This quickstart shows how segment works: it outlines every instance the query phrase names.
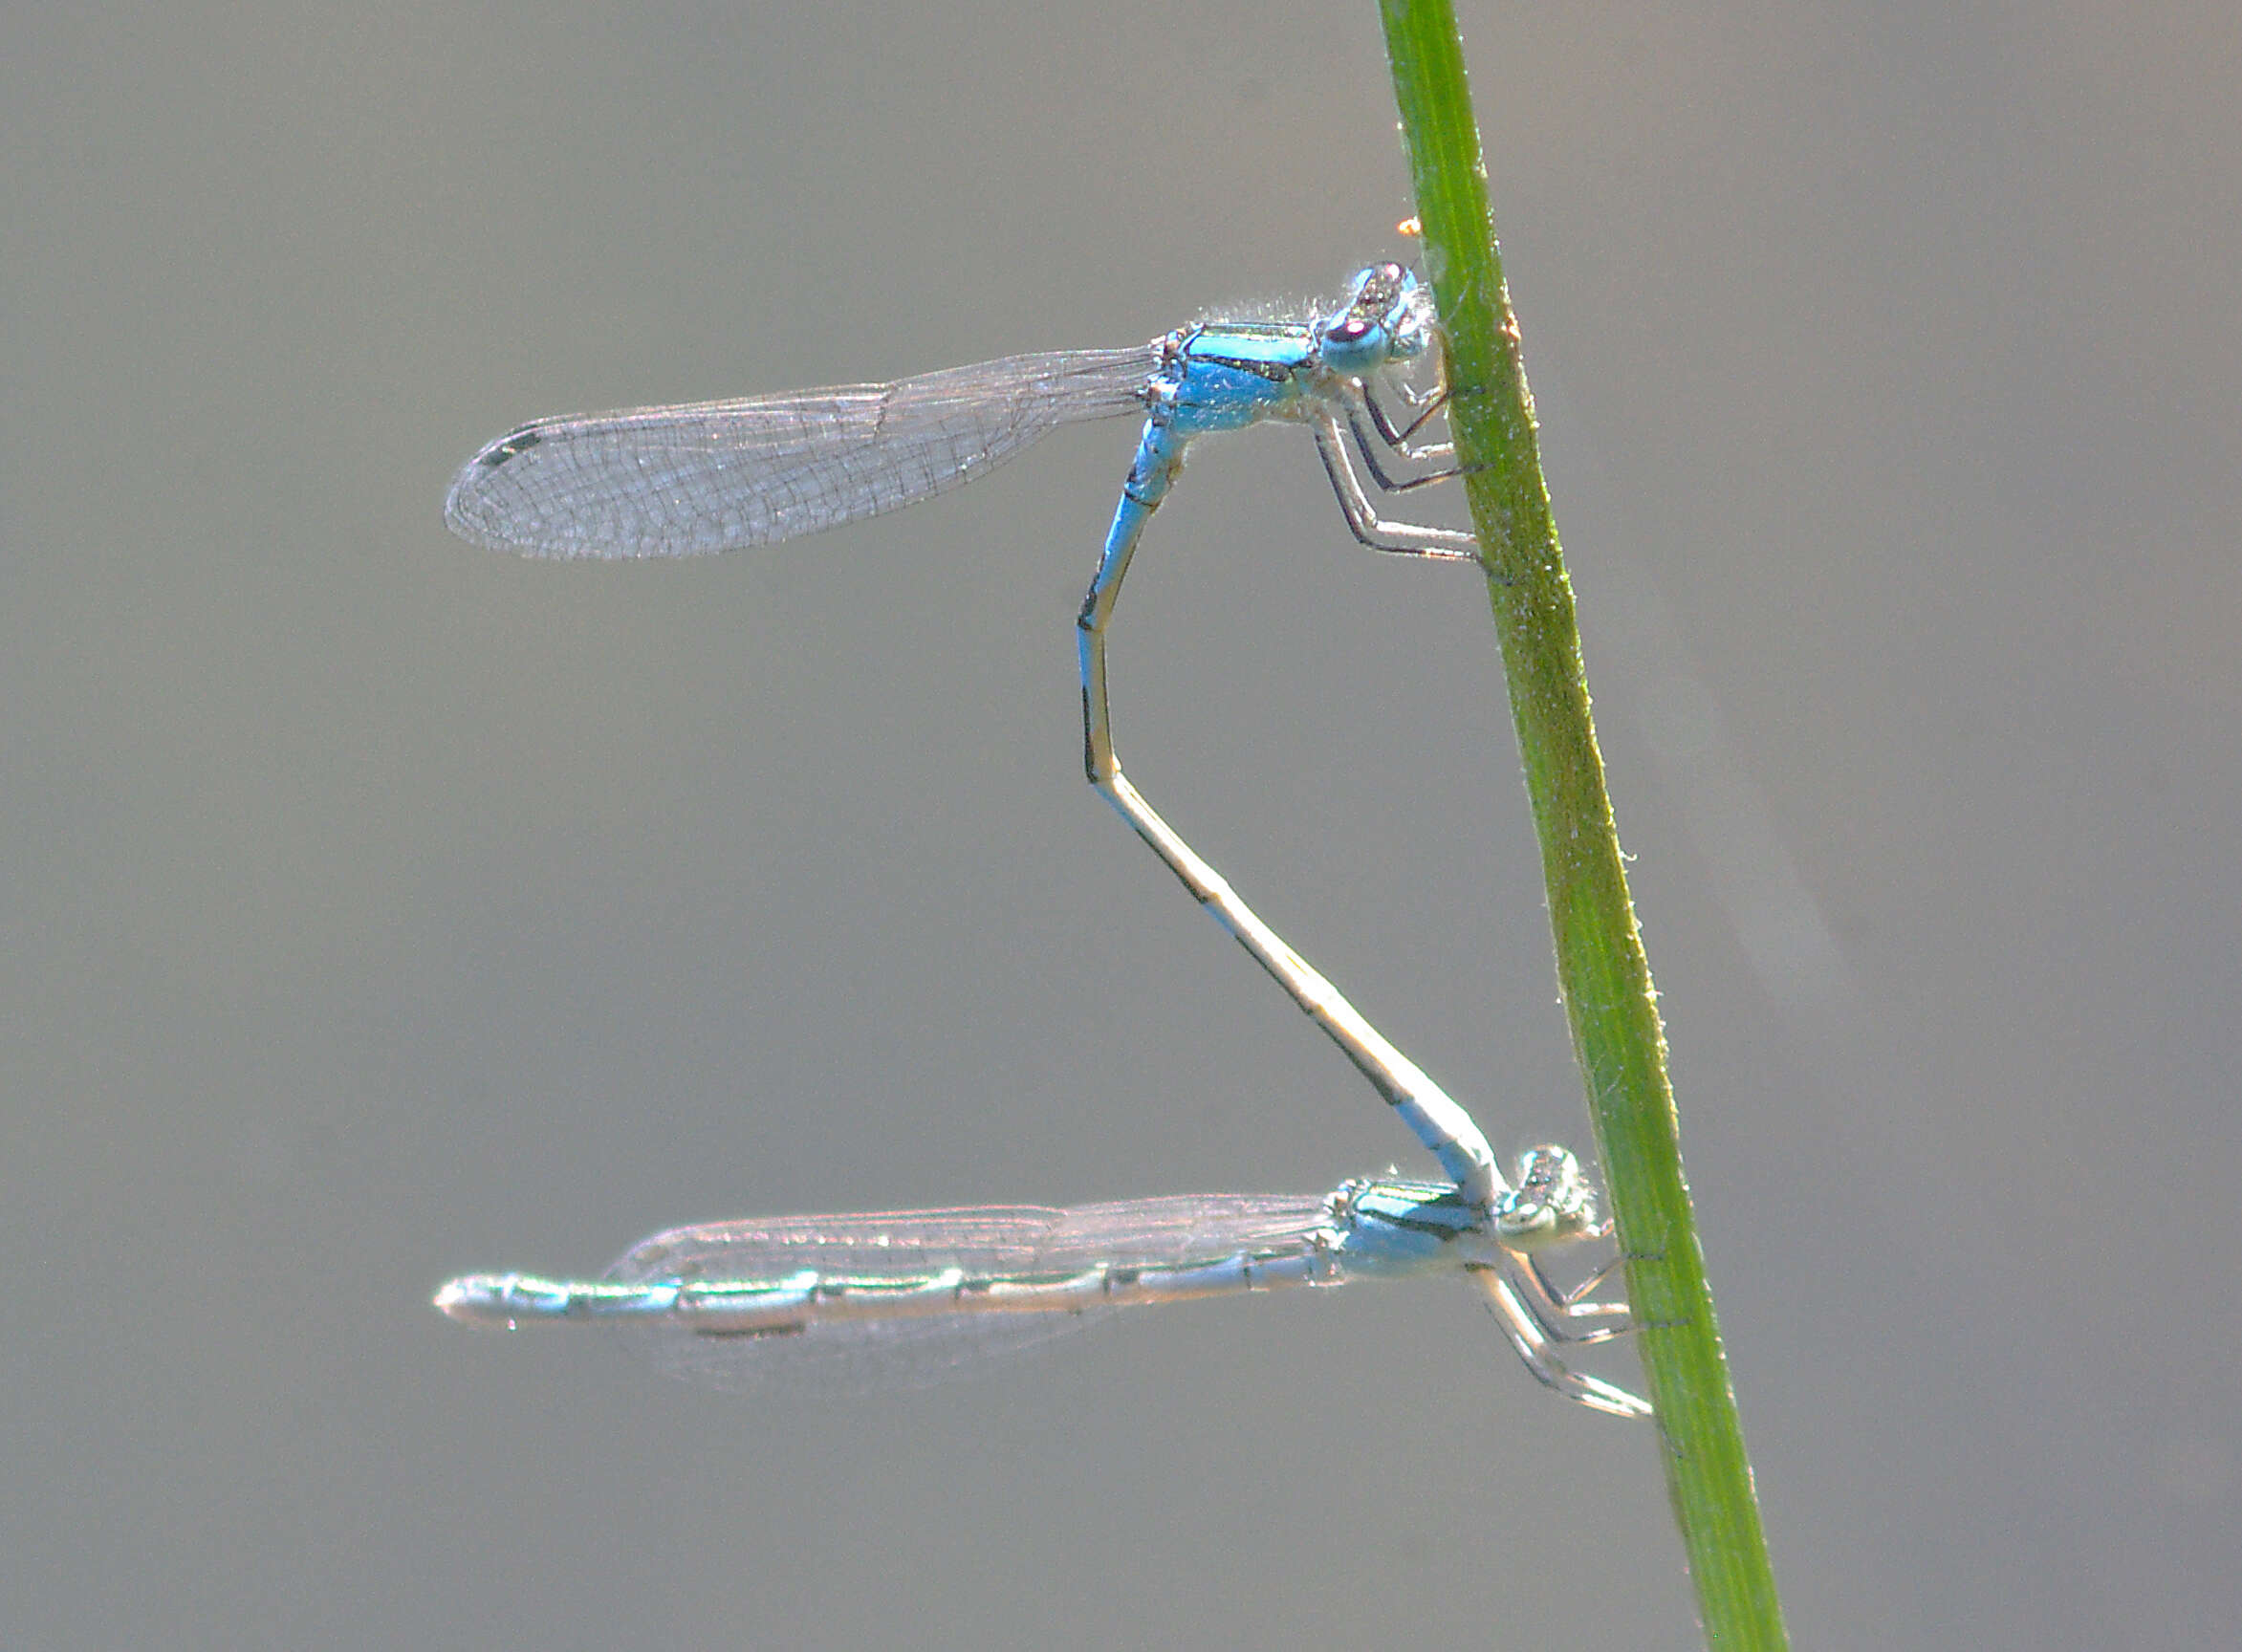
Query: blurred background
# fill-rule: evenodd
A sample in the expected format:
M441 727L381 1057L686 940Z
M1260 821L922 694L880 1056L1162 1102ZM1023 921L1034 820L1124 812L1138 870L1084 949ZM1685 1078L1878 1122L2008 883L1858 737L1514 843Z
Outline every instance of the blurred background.
M470 1268L590 1272L657 1227L751 1212L1320 1187L1423 1157L1357 1078L1081 784L1072 621L1135 431L1081 425L948 500L773 551L690 564L559 568L469 551L442 530L444 488L479 444L533 414L893 376L1028 349L1133 342L1231 302L1331 293L1412 209L1371 5L897 6L67 8L11 19L4 63L8 407L0 449L0 801L7 918L0 1233L12 1296L0 1344L0 1638L16 1646L1152 1645L1695 1643L1652 1437L1537 1391L1463 1285L1367 1290L1145 1314L923 1394L730 1398L671 1384L598 1334L473 1336L429 1310L434 1286ZM2228 1635L2241 1607L2234 999L2242 922L2238 438L2242 25L2227 5L1851 4L1463 8L1468 50L1621 822L1671 1035L1687 1152L1792 1626L1808 1646L2188 1647ZM1586 1137L1484 596L1471 576L1367 555L1346 536L1305 437L1277 431L1209 445L1151 533L1115 634L1118 737L1148 795L1400 1044L1472 1106L1500 1148Z

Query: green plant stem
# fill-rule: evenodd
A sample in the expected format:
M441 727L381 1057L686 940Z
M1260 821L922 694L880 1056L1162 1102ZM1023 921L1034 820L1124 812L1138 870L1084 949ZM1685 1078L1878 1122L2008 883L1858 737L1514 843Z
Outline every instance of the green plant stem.
M1560 986L1590 1104L1607 1192L1627 1259L1628 1285L1669 1489L1709 1646L1774 1650L1788 1644L1684 1175L1656 995L1634 916L1593 726L1573 599L1544 480L1518 332L1500 264L1456 25L1448 0L1382 0L1382 12L1422 227L1425 263L1445 326L1452 429L1485 567L1544 871Z

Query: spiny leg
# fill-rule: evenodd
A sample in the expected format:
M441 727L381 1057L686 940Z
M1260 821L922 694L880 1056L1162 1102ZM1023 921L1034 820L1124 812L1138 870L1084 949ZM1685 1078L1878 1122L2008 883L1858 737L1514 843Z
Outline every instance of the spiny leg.
M1377 456L1377 445L1370 442L1359 420L1350 413L1348 430L1373 483L1384 493L1407 493L1454 480L1469 473L1471 467L1452 465L1413 476L1396 476L1389 473Z
M1540 1267L1538 1258L1530 1258L1536 1276L1555 1303L1560 1304L1569 1315L1579 1316L1608 1315L1628 1312L1624 1304L1590 1300L1599 1290L1632 1258L1623 1253L1612 1257L1569 1289L1558 1289ZM1607 1225L1590 1237L1608 1237L1611 1229Z
M1346 412L1348 432L1372 481L1384 492L1404 493L1453 480L1467 473L1469 467L1451 463L1413 476L1398 477L1388 472L1379 453L1382 444L1373 438L1373 432L1366 427L1361 408L1365 404L1359 390L1341 391L1341 401ZM1428 457L1451 458L1453 449L1444 445L1438 451L1414 452L1402 448L1388 448L1414 461Z
M1476 1269L1471 1273L1486 1294L1490 1307L1528 1371L1546 1385L1583 1405L1620 1417L1645 1417L1653 1411L1647 1402L1600 1379L1571 1370L1553 1350L1557 1343L1568 1339L1534 1310L1530 1298L1535 1293L1532 1288L1521 1290L1518 1277L1526 1270L1514 1264Z
M1316 414L1313 422L1318 452L1352 533L1365 546L1384 552L1448 560L1476 560L1478 545L1470 533L1458 530L1384 521L1379 516L1353 464L1336 417L1326 408Z
M1613 1339L1635 1330L1627 1303L1586 1299L1622 1263L1616 1258L1595 1272L1587 1280L1568 1291L1556 1286L1535 1256L1520 1257L1510 1277L1554 1342L1589 1345ZM1582 1323L1622 1319L1623 1323Z
M1377 381L1399 393L1418 413L1404 424L1397 425L1377 397L1373 381L1365 379L1353 387L1349 402L1359 402L1377 431L1382 445L1400 456L1413 463L1448 457L1453 453L1452 442L1430 443L1418 447L1411 445L1417 433L1448 405L1449 395L1444 380L1419 399L1404 380L1389 376Z

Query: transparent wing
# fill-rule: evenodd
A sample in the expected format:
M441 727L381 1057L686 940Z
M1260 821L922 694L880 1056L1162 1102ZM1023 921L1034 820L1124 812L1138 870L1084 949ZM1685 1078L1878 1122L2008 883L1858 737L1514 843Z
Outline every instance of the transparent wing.
M454 533L480 546L539 556L609 558L695 554L773 543L899 508L957 487L1009 459L1061 424L1138 410L1159 353L1150 346L1018 356L881 384L839 386L771 396L537 420L490 444L462 469L446 499L446 521Z
M1306 1244L1331 1221L1326 1195L1200 1195L1165 1197L1066 1208L1010 1206L746 1220L676 1228L639 1243L607 1272L608 1281L626 1282L766 1280L814 1272L822 1278L898 1279L929 1276L953 1268L976 1279L1065 1276L1101 1266L1176 1268ZM931 1386L981 1359L1015 1352L1078 1330L1114 1311L1095 1306L1077 1312L976 1313L866 1320L806 1319L786 1335L711 1336L664 1322L643 1327L658 1362L672 1374L704 1385L731 1390L813 1383L850 1392Z

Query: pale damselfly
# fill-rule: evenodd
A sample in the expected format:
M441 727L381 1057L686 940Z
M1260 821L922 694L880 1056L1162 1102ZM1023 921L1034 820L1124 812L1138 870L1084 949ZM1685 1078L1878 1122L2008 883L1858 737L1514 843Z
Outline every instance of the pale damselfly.
M1121 771L1109 724L1105 637L1131 555L1198 436L1274 420L1308 424L1351 532L1374 550L1452 562L1477 561L1469 533L1381 519L1364 483L1401 493L1454 475L1449 446L1417 440L1447 402L1431 295L1399 264L1364 269L1337 306L1299 318L1200 321L1138 347L1019 356L896 381L534 421L490 445L462 469L446 503L446 525L469 542L534 556L617 558L696 554L773 543L928 499L990 470L1063 423L1143 412L1144 429L1077 623L1087 777L1168 867L1343 1051L1439 1162L1450 1183L1351 1182L1323 1196L1185 1196L1061 1209L1006 1207L751 1220L679 1228L641 1243L598 1282L488 1273L450 1281L436 1297L445 1313L473 1323L511 1325L526 1319L619 1319L684 1333L686 1374L751 1381L758 1365L829 1356L929 1375L972 1353L1039 1339L1106 1307L1459 1268L1474 1280L1534 1376L1581 1403L1621 1415L1646 1415L1645 1402L1562 1362L1556 1345L1603 1340L1624 1326L1622 1304L1554 1288L1538 1255L1568 1241L1602 1236L1593 1189L1569 1151L1544 1146L1522 1155L1513 1187L1473 1119L1272 929L1151 807Z

